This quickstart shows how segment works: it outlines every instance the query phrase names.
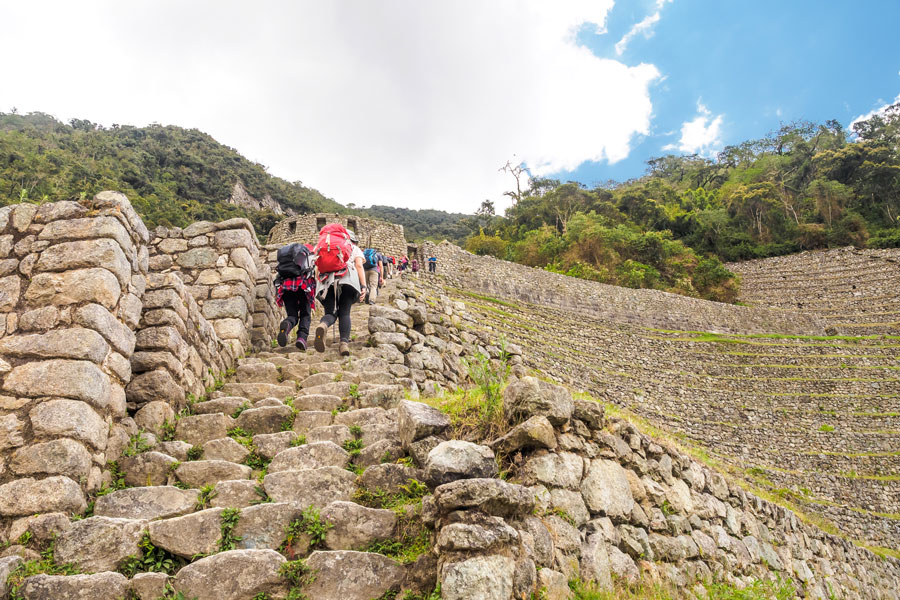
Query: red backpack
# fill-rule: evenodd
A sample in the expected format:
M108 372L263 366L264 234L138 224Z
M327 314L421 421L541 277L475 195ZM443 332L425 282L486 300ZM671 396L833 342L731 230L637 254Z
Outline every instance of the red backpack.
M314 254L316 255L315 266L320 274L336 272L346 269L353 248L347 231L342 224L328 224L319 231L319 239L314 249Z

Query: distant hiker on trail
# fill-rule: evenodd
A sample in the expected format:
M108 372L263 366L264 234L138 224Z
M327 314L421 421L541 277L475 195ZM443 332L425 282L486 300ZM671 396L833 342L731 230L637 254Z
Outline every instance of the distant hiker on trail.
M280 307L284 306L287 316L281 323L277 337L277 343L282 347L286 346L290 332L297 325L296 348L306 351L312 311L315 307L316 282L314 276L314 266L312 262L312 246L308 244L293 243L282 247L277 251L276 304Z
M339 352L341 356L349 355L351 326L350 313L352 305L359 300L365 299L367 294L363 264L365 260L363 253L357 245L358 239L353 231L348 231L339 223L324 226L319 234L319 240L315 248L316 266L319 272L319 287L317 295L326 312L315 329L314 347L319 352L325 352L325 336L328 328L338 321L340 340Z
M409 261L407 256L404 255L401 259L400 261L399 270L401 273L405 272L409 265Z
M410 264L411 270L414 275L414 276L418 277L419 268L419 264L417 259L414 258L411 262Z
M363 267L365 274L365 281L369 291L367 303L371 305L375 303L382 278L382 268L381 255L373 248L367 248L364 252L364 260Z
M428 258L428 269L429 273L436 273L437 261L437 260L436 256L432 255L432 256Z

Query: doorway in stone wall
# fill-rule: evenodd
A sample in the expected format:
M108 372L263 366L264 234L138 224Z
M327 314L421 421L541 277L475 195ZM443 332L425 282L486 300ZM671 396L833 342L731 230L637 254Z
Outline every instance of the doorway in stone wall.
M296 230L297 224L296 220L293 220L288 223L289 233L292 235L296 234Z
M316 220L316 226L317 234L326 224L326 218L324 217L317 217Z
M410 261L414 259L416 257L417 251L417 246L415 245L408 245L407 248L407 256Z
M349 219L348 217L347 224L347 229L354 231L358 236L360 234L357 230L357 223L356 219Z

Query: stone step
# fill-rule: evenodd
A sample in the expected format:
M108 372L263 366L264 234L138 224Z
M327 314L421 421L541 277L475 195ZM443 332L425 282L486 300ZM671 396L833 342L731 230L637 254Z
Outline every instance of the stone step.
M195 415L220 413L228 415L232 415L241 406L254 404L249 399L241 396L223 396L206 401L197 403L192 406L192 411Z
M244 397L253 402L266 398L271 397L277 398L283 400L296 394L296 384L292 381L286 381L278 384L268 383L226 383L222 390L227 396L239 396Z
M253 470L248 466L223 460L199 460L181 463L174 471L176 478L181 482L193 488L201 488L208 485L214 485L221 481L241 479L250 479Z
M195 489L184 490L173 486L149 486L123 489L98 497L95 503L94 515L115 518L140 519L147 520L162 519L179 516L194 512L199 498L199 491Z

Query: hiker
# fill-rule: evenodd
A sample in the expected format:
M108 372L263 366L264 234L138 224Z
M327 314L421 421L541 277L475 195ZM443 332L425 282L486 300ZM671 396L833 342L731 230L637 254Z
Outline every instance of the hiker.
M432 253L432 256L428 258L428 269L430 273L436 273L437 259Z
M319 241L315 249L317 257L316 264L319 274L319 287L317 295L324 308L325 313L315 330L314 346L317 352L324 352L326 330L337 321L339 330L340 339L339 354L347 357L350 353L350 335L351 329L350 312L353 304L366 298L368 290L364 283L366 278L363 266L365 259L363 253L358 246L358 240L355 233L338 224L325 226L320 233Z
M369 291L368 296L367 303L371 305L375 303L382 278L382 268L381 255L373 248L368 248L363 252L364 258L363 267L365 274L365 281Z
M306 351L312 311L315 307L315 298L316 284L311 257L313 248L308 244L293 243L282 247L277 252L278 263L276 268L277 274L275 281L277 306L285 308L287 317L281 322L277 336L277 342L280 347L286 347L291 329L297 326L296 348Z
M414 276L418 278L418 274L419 268L418 260L415 258L413 258L410 264L411 270Z

